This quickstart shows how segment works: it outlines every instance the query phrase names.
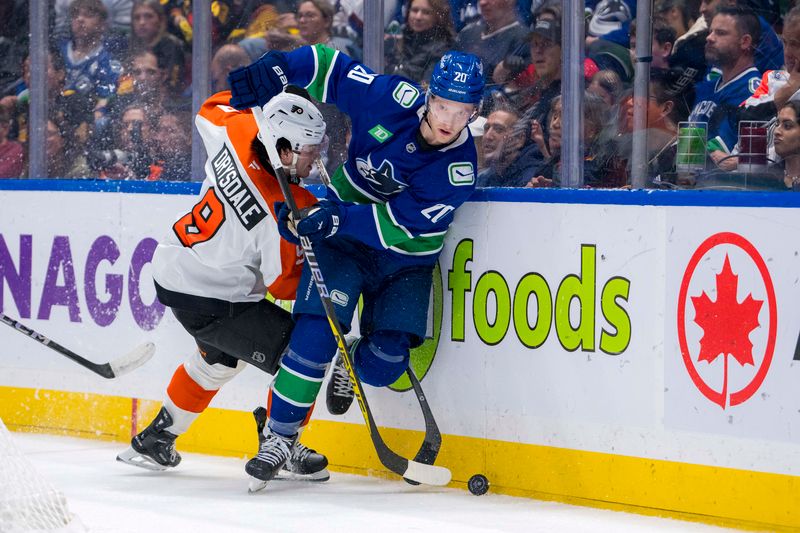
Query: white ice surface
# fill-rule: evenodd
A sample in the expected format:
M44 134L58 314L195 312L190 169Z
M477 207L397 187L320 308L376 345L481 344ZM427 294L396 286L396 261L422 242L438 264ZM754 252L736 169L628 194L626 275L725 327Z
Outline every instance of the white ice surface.
M720 532L729 530L694 523L490 494L478 497L457 489L412 487L404 482L333 473L328 483L272 482L262 493L247 494L247 477L243 470L245 460L184 453L181 465L170 472L151 472L115 461L116 454L126 447L121 444L61 437L13 433L16 444L47 479L65 494L71 510L91 532L185 532L189 533L290 532L345 532L350 533L429 532L438 533L501 532L616 533L639 532Z

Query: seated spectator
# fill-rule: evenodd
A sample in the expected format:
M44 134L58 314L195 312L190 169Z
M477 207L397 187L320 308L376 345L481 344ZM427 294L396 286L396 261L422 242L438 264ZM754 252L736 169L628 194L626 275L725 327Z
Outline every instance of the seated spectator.
M0 106L0 178L17 178L21 176L24 168L24 153L22 145L18 142L7 138L12 125L12 114L5 108Z
M777 124L774 134L774 144L777 153L783 160L776 165L777 169L783 171L783 180L786 187L794 191L800 191L800 102L790 101L782 106L777 117Z
M155 179L163 181L191 181L191 130L187 125L191 124L189 117L174 113L167 113L159 116L152 136L153 144L153 153L161 172L152 173L148 179Z
M120 120L116 122L115 141L113 148L107 149L100 147L90 151L87 157L89 167L103 178L122 180L134 180L153 179L160 172L160 168L154 164L152 149L153 144L152 133L154 126L155 115L149 114L146 108L140 104L129 104L120 115Z
M21 0L7 0L0 3L0 18L3 22L0 26L0 98L7 96L21 76L21 67L23 59L28 52L28 31L29 27L28 18L28 2Z
M584 122L583 139L585 148L584 157L584 185L597 188L618 187L625 185L616 174L609 174L607 169L619 167L615 148L610 141L609 110L604 101L598 96L587 91L584 95ZM553 100L550 112L547 118L549 137L547 141L537 134L534 139L545 157L537 171L525 186L530 187L560 187L560 169L562 100L560 96Z
M651 32L652 32L651 43L651 68L657 68L662 69L669 68L669 59L672 53L673 46L677 36L674 28L668 24L666 20L657 16L653 21ZM631 54L635 55L636 39L636 25L635 21L631 26L630 46Z
M665 23L675 31L675 40L679 39L688 32L694 23L698 14L696 2L689 0L660 0L655 2L653 7L653 11L655 18L664 20Z
M720 77L707 80L697 85L694 105L688 120L695 122L706 122L708 126L707 136L708 140L707 149L710 158L723 170L732 170L736 165L736 160L730 156L738 138L737 112L740 105L751 96L760 83L760 73L754 65L753 49L760 32L758 20L752 12L740 8L722 7L713 18L705 50L706 60L720 71Z
M480 20L464 27L456 36L455 48L462 51L472 53L480 57L483 63L484 74L488 83L492 83L495 69L504 58L514 55L528 60L529 52L527 44L528 30L517 17L514 0L494 0L490 2L481 2Z
M515 126L521 117L517 111L510 107L505 106L495 108L487 117L485 122L482 146L484 163L487 168L478 174L477 187L496 187L517 186L514 182L521 170L514 165L524 144L526 135L513 136Z
M759 29L759 36L754 42L753 62L756 68L761 72L769 70L780 69L783 56L783 46L780 39L767 21L754 13L749 0L704 0L699 7L701 15L686 35L676 41L673 54L670 60L670 67L699 69L701 77L707 74L702 52L711 24L712 19L719 8L728 7L737 7L751 13L756 17Z
M83 178L90 177L92 173L88 166L80 148L75 142L75 137L69 124L57 116L51 116L47 123L46 133L47 153L47 173L49 178Z
M124 54L131 29L131 11L133 0L102 0L108 14L108 31L105 37L106 45L112 54ZM55 0L54 4L55 24L52 35L58 40L69 37L71 24L70 8L74 0Z
M419 83L428 82L435 65L446 51L452 48L455 32L449 6L447 0L405 0L406 17L400 38L387 40L387 50L386 73L404 76Z
M66 118L76 124L89 119L91 114L91 106L86 101L80 102L81 96L73 92L68 95L64 94L65 67L62 57L58 51L48 50L47 54L48 62L46 79L47 89L48 108L51 112ZM21 143L27 142L27 121L30 96L29 88L31 80L30 57L26 56L22 64L22 79L15 89L15 94L0 99L0 106L4 107L10 111L15 123L12 127L11 136Z
M230 72L235 69L251 64L251 58L241 46L234 44L228 44L221 47L214 55L212 59L210 68L212 87L212 94L230 89L229 88L227 77Z
M648 163L648 184L659 185L666 181L673 181L675 166L676 142L679 122L687 119L689 112L689 104L694 101L693 87L681 84L683 73L677 70L661 69L652 69L650 76L650 83L647 104L646 141L646 155ZM623 113L617 147L619 156L630 162L631 144L633 129L633 100L632 96L623 100Z
M71 39L62 41L60 47L66 68L65 91L79 94L89 98L92 103L93 118L95 130L101 130L107 126L107 106L115 95L121 67L104 45L103 40L107 24L108 12L100 0L75 0L69 7Z
M126 79L119 90L119 97L114 107L115 113L118 117L118 110L123 109L132 103L138 103L144 106L150 114L158 114L165 108L175 109L187 105L188 101L182 98L171 97L167 94L166 79L166 73L160 65L154 53L148 50L143 50L133 54L126 67Z
M623 83L619 76L615 71L609 70L600 70L592 76L591 81L587 87L587 91L591 92L601 97L606 103L610 107L618 105L623 89Z
M333 6L329 0L304 0L299 2L296 15L299 33L301 37L300 45L322 44L340 51L357 60L361 59L362 53L350 39L333 35L332 28L335 11Z
M769 150L768 157L773 160L777 160L780 156L775 153L771 133L775 126L777 111L785 104L790 101L800 101L800 6L795 6L785 16L783 22L784 66L783 70L771 70L764 73L759 86L739 110L739 120L756 121L770 121Z
M160 0L134 0L132 11L132 31L129 48L129 53L134 53L146 50L154 52L159 64L166 74L166 82L169 92L174 95L179 95L184 91L185 81L186 61L184 51L184 43L173 35L167 32L167 16Z

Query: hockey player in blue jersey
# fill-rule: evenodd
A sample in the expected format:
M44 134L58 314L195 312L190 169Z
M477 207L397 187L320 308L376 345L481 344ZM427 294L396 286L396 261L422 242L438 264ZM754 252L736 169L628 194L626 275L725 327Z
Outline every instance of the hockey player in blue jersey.
M352 119L352 132L347 161L332 175L326 199L308 209L304 219L293 221L286 206L276 210L285 237L296 241L298 234L310 238L340 323L348 329L361 295L365 299L360 322L361 337L351 346L355 371L364 383L381 388L394 382L409 366L409 350L421 344L425 336L432 272L456 209L473 193L477 166L475 145L466 125L478 115L484 85L482 64L475 55L448 51L435 67L427 93L410 80L396 76L377 75L367 67L324 45L313 45L290 52L270 52L251 65L232 72L228 78L232 91L231 106L241 109L264 104L290 84L304 86L318 101L335 104ZM288 458L301 424L308 415L337 348L307 264L303 269L294 310L296 325L269 396L269 420L259 454L245 465L248 473L258 480L269 481ZM343 365L335 365L327 404L334 415L345 412L354 398Z

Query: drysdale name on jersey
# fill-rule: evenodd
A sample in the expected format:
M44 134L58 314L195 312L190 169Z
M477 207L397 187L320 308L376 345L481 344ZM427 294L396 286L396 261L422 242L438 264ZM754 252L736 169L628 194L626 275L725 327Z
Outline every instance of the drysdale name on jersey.
M234 210L238 218L244 227L250 230L265 218L266 214L243 179L236 165L233 157L227 145L224 145L212 160L212 166L216 179L217 187L226 201Z
M0 233L0 310L11 310L10 301L4 301L4 294L9 293L16 309L15 314L21 319L49 320L53 309L60 306L66 308L70 322L80 323L86 320L81 310L86 309L92 321L99 326L107 327L120 317L123 301L127 300L133 321L143 330L152 330L158 325L166 309L155 297L152 280L145 267L151 262L158 241L149 237L140 239L130 253L121 250L117 242L110 236L100 235L93 240L84 256L73 251L74 246L69 236L59 235L45 239L29 234L10 235ZM40 260L49 246L46 263ZM148 296L149 303L144 301L143 292ZM127 293L123 290L127 281Z

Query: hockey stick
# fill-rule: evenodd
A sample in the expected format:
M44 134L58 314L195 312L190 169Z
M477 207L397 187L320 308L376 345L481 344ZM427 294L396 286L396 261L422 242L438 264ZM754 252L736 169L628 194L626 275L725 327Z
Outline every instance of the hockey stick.
M426 429L424 441L420 449L416 455L414 461L426 464L432 465L438 455L442 441L441 434L420 383L410 366L406 371L423 414ZM317 158L316 163L322 181L326 186L330 186L331 182L330 178L321 159ZM406 479L409 483L416 484L413 480Z
M390 449L382 439L363 391L361 383L354 371L351 355L346 344L343 331L337 317L311 243L307 237L300 237L301 244L330 326L340 351L341 356L353 384L354 394L366 423L374 446L381 462L385 467L406 479L424 484L442 486L448 484L452 475L447 468L427 464L402 457ZM264 139L268 141L264 144L286 202L295 220L300 220L300 213L291 191L290 186L275 146L276 139L262 125L260 109L255 108L253 114Z
M113 379L129 372L141 366L151 358L155 350L155 344L149 341L137 347L128 353L108 363L94 363L86 359L4 314L0 312L0 321L19 332L70 359L91 371L107 379Z

